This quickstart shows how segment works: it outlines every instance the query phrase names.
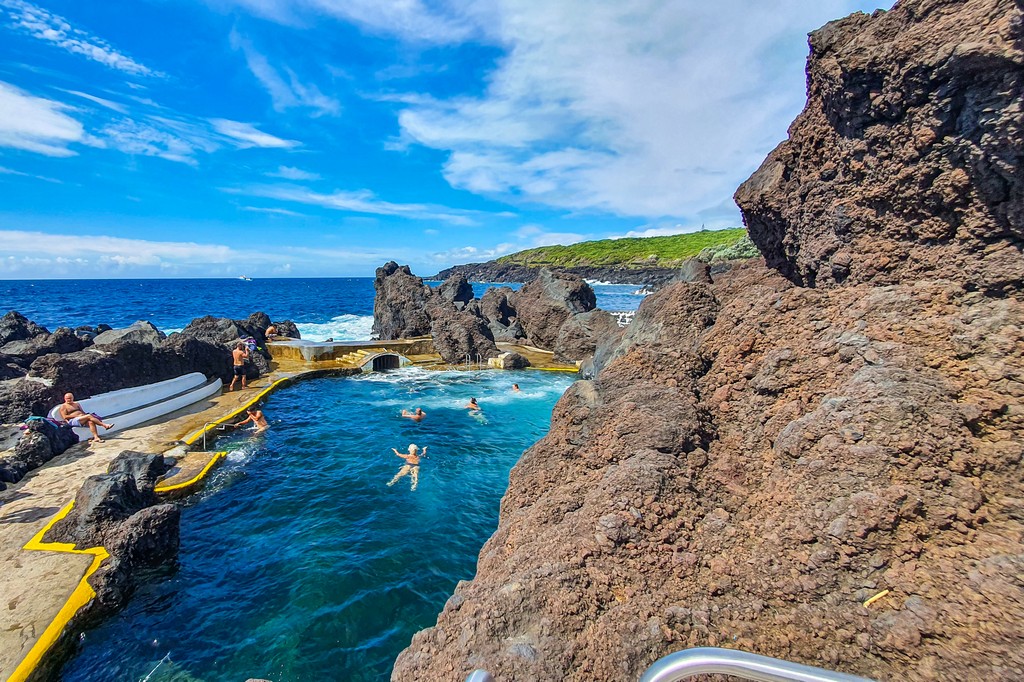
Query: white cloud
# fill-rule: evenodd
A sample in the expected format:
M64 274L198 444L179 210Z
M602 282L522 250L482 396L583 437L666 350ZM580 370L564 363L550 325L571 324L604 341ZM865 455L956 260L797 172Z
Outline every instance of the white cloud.
M474 7L474 2L463 3L464 7L455 7L458 3L429 3L422 0L227 0L263 17L283 23L294 24L312 23L323 17L330 17L352 23L371 33L396 35L411 42L448 43L465 39L480 31L480 26L487 26L487 18L472 14L484 11Z
M296 181L309 181L322 179L320 175L315 173L305 171L298 168L286 166L281 166L275 171L266 173L267 176L281 178Z
M259 130L251 124L223 119L211 119L210 122L218 133L234 140L237 146L241 147L282 148L292 148L300 145L298 141L282 139Z
M451 152L443 172L453 186L479 193L519 198L561 208L602 211L625 216L692 216L727 199L779 140L803 102L804 33L855 8L854 0L811 3L797 0L763 3L732 0L709 4L638 0L626 3L594 3L587 0L495 0L493 22L480 30L505 49L482 96L454 98L446 101L412 100L400 116L402 139Z
M53 178L24 172L0 166L0 175L10 175L31 178L57 184L63 184L63 181Z
M80 97L122 114L128 114L128 108L124 105L110 100L86 93L74 90L64 90L64 92Z
M437 263L449 263L456 262L460 263L488 261L518 250L515 244L503 243L489 249L481 249L471 246L459 247L432 254L432 259Z
M33 277L172 276L234 276L246 272L253 273L266 272L283 275L296 271L323 274L325 263L337 263L370 265L384 262L389 256L384 251L355 249L349 250L283 246L272 248L247 249L212 243L155 241L98 235L90 236L79 234L52 234L33 231L0 230L0 278Z
M194 155L199 147L196 143L178 135L145 122L129 119L123 119L108 124L96 131L95 138L88 140L91 145L99 147L110 147L127 154L159 157L172 161L197 165ZM212 151L208 146L203 151Z
M691 233L701 230L700 226L676 224L653 227L644 226L644 229L630 230L624 234L608 237L612 239L629 238L640 238L662 236L671 236L681 234Z
M226 189L224 191L319 206L325 208L350 212L404 217L412 219L429 220L441 220L455 225L472 226L477 224L477 212L458 210L424 204L404 204L388 202L380 199L370 190L338 191L329 194L314 192L304 188L287 185L267 185L248 188L244 190Z
M276 69L265 56L256 51L254 47L236 33L232 33L231 38L232 45L243 52L249 69L265 88L271 97L275 110L283 111L289 108L299 107L313 109L316 115L340 114L341 108L339 101L325 95L314 85L302 83L294 72L285 66L282 70L284 75Z
M7 83L0 81L0 147L9 147L57 157L71 156L76 153L67 147L72 143L81 141L85 135L83 125L63 112L67 107L59 102L33 96Z
M268 207L264 207L242 206L242 210L250 212L265 213L273 215L280 215L292 217L306 217L302 214L294 211L280 208Z
M13 27L35 38L49 42L69 52L80 55L109 67L132 75L155 76L159 74L118 51L102 39L83 30L73 27L62 17L23 0L0 0L0 6L7 10Z
M0 230L0 256L6 257L35 254L45 251L52 258L62 257L71 259L82 258L97 260L104 256L114 260L127 262L133 259L151 260L163 259L208 262L225 262L231 258L233 251L227 246L186 242L167 242L105 236L92 236L65 234L48 234L34 231Z

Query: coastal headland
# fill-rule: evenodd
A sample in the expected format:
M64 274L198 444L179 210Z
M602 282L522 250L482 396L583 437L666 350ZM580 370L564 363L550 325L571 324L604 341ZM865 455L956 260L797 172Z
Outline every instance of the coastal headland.
M646 299L623 337L597 347L595 380L577 382L555 407L550 434L525 453L511 474L497 530L481 551L475 578L460 584L432 628L418 634L396 662L392 680L455 680L480 667L501 680L635 680L650 663L674 650L707 645L737 648L879 679L906 680L1014 680L1024 678L1024 488L1021 473L1024 432L1024 178L1020 103L1024 100L1024 23L1021 5L1009 0L904 0L888 12L852 15L811 33L807 105L783 142L736 193L751 238L766 257L705 281L672 284Z

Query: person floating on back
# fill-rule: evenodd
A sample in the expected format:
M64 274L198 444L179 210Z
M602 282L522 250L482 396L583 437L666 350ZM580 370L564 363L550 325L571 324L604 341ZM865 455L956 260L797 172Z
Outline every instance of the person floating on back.
M421 408L417 407L413 412L403 409L400 416L413 420L415 422L420 422L427 415Z
M415 444L410 444L408 450L408 454L401 453L392 447L393 452L399 457L405 460L406 464L402 466L398 472L386 485L390 487L405 475L409 475L411 480L411 491L416 490L418 483L418 474L419 470L420 456L426 456L427 446L423 446L421 452Z
M233 425L235 429L247 423L253 423L255 427L255 433L261 433L267 429L269 425L262 411L255 406L247 409L246 411L248 415L246 419Z
M245 343L239 341L232 352L233 370L233 377L229 387L229 391L233 391L237 380L241 377L241 385L243 389L247 387L246 368L245 364L249 356L248 348Z
M69 392L64 395L64 402L59 409L59 414L67 423L73 427L87 427L91 432L93 436L91 442L98 443L103 441L98 434L97 426L101 426L107 430L113 428L114 424L106 424L96 415L84 412L80 404L74 400L73 394Z

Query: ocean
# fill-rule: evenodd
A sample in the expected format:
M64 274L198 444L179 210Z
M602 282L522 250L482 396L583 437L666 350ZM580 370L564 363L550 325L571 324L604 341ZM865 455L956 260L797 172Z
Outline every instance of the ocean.
M266 312L274 321L289 320L296 322L302 338L315 341L331 338L338 341L368 340L371 335L374 293L373 278L218 279L12 280L0 280L0 315L13 309L52 331L58 327L107 324L115 328L127 326L138 320L148 320L166 333L182 330L193 318L206 315L242 319L257 311ZM639 285L615 285L592 283L601 308L611 311L634 311L644 296L637 293ZM481 283L473 283L474 291L479 298L489 286L519 286Z

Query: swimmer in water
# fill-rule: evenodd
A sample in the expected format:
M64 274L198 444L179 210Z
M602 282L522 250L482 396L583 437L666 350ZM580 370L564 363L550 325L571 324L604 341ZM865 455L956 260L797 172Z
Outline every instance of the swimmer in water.
M481 409L475 397L471 397L470 401L463 408L473 411L478 411Z
M409 475L411 480L411 491L415 491L418 484L418 476L420 460L420 456L426 456L427 446L423 446L421 452L415 444L410 444L408 448L408 454L401 453L394 448L392 448L395 455L405 460L406 464L401 467L398 472L386 485L390 487L405 475Z
M420 422L427 415L422 409L418 407L412 412L403 409L400 416L408 418L415 422Z
M256 407L251 407L246 410L248 416L246 419L233 425L235 429L247 423L253 423L255 427L255 433L261 433L267 429L269 425L262 411Z
M520 388L517 382L512 385L512 391L515 392L520 392Z

